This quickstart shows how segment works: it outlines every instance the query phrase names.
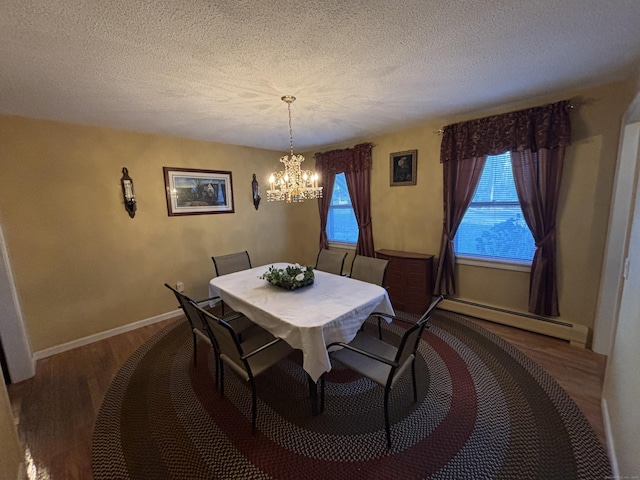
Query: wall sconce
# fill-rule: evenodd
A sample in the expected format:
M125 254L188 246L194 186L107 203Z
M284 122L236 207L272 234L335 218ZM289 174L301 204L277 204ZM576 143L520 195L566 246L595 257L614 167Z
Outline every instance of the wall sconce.
M126 167L122 169L123 175L121 179L121 183L124 200L124 205L131 218L134 218L137 207L137 203L135 197L133 185L133 180L129 177L127 168Z
M257 181L255 173L253 175L252 185L253 201L255 209L258 210L259 205L261 198L259 194L259 185Z

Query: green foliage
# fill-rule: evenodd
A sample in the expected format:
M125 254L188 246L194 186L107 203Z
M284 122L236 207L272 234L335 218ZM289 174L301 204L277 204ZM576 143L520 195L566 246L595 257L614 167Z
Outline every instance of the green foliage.
M476 239L477 250L480 254L493 257L508 258L523 258L528 250L526 246L531 244L531 233L527 225L519 216L516 218L510 218L493 226L489 229L483 232L481 236Z
M298 263L293 265L290 265L283 269L278 269L272 266L261 276L259 278L263 279L276 286L291 290L313 284L314 280L314 272L312 266L300 266Z

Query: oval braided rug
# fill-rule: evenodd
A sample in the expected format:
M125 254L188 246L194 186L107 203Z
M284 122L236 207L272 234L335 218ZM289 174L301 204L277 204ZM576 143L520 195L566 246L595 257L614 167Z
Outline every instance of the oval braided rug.
M176 322L147 341L121 368L105 397L95 425L92 465L95 479L343 479L492 479L602 479L612 475L607 455L581 411L562 389L542 368L508 343L458 315L441 311L435 314L420 344L417 362L418 402L413 402L410 374L395 386L390 399L393 447L388 451L384 437L383 389L336 364L326 377L326 405L323 414L311 417L306 374L301 367L301 356L296 352L257 379L258 399L257 433L251 431L251 395L248 386L226 370L224 398L215 388L213 378L215 368L211 349L201 342L196 367L193 361L192 339L186 323ZM399 325L384 326L383 339L396 343L403 332Z

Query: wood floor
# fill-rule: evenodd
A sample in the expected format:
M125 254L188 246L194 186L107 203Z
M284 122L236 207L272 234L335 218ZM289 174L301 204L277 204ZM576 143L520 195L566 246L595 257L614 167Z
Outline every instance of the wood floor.
M606 356L597 354L588 349L570 345L569 342L491 322L471 318L475 323L505 339L535 361L549 373L570 396L580 408L592 426L601 443L606 447L606 443L601 408L602 389L606 363Z
M18 432L25 449L25 463L29 480L50 480L91 480L91 447L94 422L104 395L118 369L139 346L156 332L175 320L165 321L37 361L37 374L31 379L7 386L15 417L19 419ZM591 351L571 346L567 342L480 320L473 321L504 338L537 362L558 381L583 411L603 444L605 444L600 402L606 358Z

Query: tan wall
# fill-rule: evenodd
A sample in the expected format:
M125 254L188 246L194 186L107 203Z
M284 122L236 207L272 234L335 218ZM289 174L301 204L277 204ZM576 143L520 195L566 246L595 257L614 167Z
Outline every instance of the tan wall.
M163 284L184 281L187 293L199 298L207 297L207 282L214 274L211 255L247 249L256 265L289 257L289 251L295 252L293 236L289 235L288 205L263 201L257 212L252 204L251 181L254 172L263 187L270 172L278 166L277 152L173 138L14 117L0 116L0 209L6 241L27 328L34 352L171 311L177 308L175 299ZM232 171L236 213L177 217L167 216L163 166L225 170ZM120 181L124 165L130 170L138 202L138 210L133 220L124 209Z
M592 328L594 323L620 130L622 116L632 96L633 85L631 81L583 91L571 92L561 96L534 99L528 102L506 106L499 110L471 113L464 116L452 117L395 133L367 139L373 143L372 197L372 222L376 249L391 249L438 255L442 228L443 209L442 192L442 168L439 161L441 137L433 132L450 123L521 109L570 98L575 100L577 107L572 114L573 144L567 150L558 215L558 266L560 318ZM457 271L457 297L527 313L529 273L459 265ZM418 149L417 186L389 186L389 153ZM317 249L318 228L309 228L306 232L307 256ZM335 147L351 146L355 143Z
M207 296L206 283L213 273L210 255L248 249L255 265L283 260L314 264L319 238L317 203L289 204L263 202L256 212L251 201L251 175L255 172L264 189L269 172L278 167L278 152L14 117L0 117L0 212L26 324L35 351L165 313L177 307L162 283L184 281L187 292L199 297ZM507 106L498 111L480 112L441 120L395 133L364 140L373 142L372 205L375 247L438 254L442 221L442 168L439 162L440 137L432 132L448 123L569 98L582 102L573 113L573 145L568 149L558 216L558 268L561 318L593 327L621 119L631 95L625 83ZM231 170L233 175L236 214L167 217L162 166ZM527 311L528 274L460 265L458 273L458 294L464 298L522 311ZM418 149L417 186L395 187L389 186L389 153ZM135 219L130 219L123 207L120 182L122 167L126 165L135 184L139 207ZM307 152L307 162L313 167L313 152Z

